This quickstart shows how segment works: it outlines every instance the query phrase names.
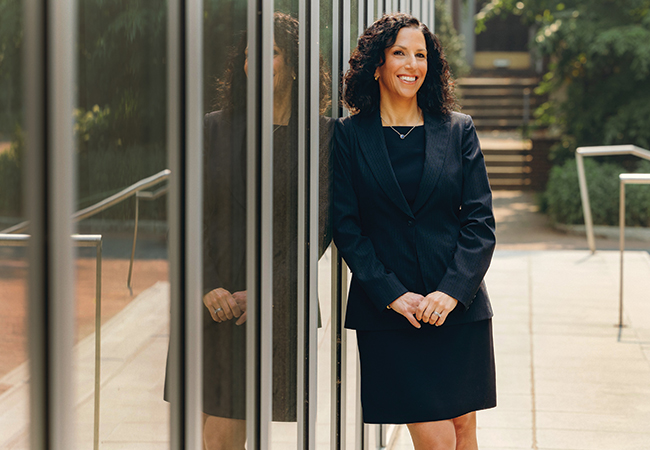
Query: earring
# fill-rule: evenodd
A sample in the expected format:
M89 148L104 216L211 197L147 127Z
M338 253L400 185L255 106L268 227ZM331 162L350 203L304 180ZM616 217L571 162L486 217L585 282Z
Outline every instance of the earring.
M379 77L379 76L375 74L374 79L376 81L378 81Z
M292 77L294 81L296 80L296 76L294 74L293 77Z

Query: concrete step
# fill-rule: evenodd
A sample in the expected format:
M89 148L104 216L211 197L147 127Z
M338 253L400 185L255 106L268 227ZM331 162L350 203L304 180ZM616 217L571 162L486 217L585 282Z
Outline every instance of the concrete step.
M463 108L462 112L467 113L466 110L472 108L487 108L510 107L523 107L523 96L517 97L464 97L458 100ZM539 106L543 101L543 99L537 96L530 96L530 102L531 106Z
M484 154L485 160L487 165L497 166L500 165L511 164L509 165L523 164L532 160L532 155L520 154L508 154L504 155L498 154Z
M523 98L523 89L516 87L486 87L488 86L474 89L465 89L461 88L457 90L459 95L462 99L472 98L495 97L512 97Z
M524 87L531 86L535 86L539 83L539 79L532 77L465 77L458 80L457 85L460 86L515 86Z
M524 122L523 117L517 118L485 118L479 117L474 119L474 123L477 128L491 129L494 128L518 128L523 126Z
M464 113L470 115L473 119L492 118L492 117L499 118L523 118L524 110L523 103L520 107L500 108L467 108L463 110Z

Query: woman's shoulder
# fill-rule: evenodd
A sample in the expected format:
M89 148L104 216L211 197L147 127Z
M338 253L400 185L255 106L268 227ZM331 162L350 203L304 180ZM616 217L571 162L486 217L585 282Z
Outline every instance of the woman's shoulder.
M452 111L448 117L451 122L452 126L454 125L466 128L473 126L473 121L470 115L455 111Z

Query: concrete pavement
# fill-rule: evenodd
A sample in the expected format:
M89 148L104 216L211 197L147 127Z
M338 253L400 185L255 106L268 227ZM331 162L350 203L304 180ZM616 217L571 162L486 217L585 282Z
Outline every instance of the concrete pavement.
M478 413L480 449L631 450L650 449L650 274L650 256L644 251L628 251L625 256L625 321L628 326L621 331L613 325L618 321L618 251L599 250L594 256L585 250L562 250L587 246L582 237L570 237L541 226L549 234L540 239L531 233L526 242L515 242L515 222L501 228L498 248L486 280L495 308L494 326L497 362L498 408ZM168 335L168 284L159 283L146 290L103 326L103 356L100 449L168 449L168 405L161 400ZM28 375L26 363L2 378L0 383L11 387L0 396L0 449L27 449L28 430L27 407ZM320 294L323 326L319 331L317 450L329 449L329 382L330 378L329 261L325 256L320 265ZM77 345L75 371L77 382L76 408L77 448L92 448L92 336ZM356 351L352 333L348 339L347 448L352 450L354 441ZM272 424L273 449L296 449L297 430L295 424ZM494 199L499 222L503 211L539 222L531 201L520 201L515 192L510 208ZM391 427L389 448L397 450L413 449L405 427ZM369 433L372 450L377 436L372 426Z

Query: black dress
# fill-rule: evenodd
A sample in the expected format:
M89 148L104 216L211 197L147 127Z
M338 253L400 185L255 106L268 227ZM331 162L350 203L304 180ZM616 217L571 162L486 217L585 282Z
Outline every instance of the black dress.
M389 330L356 330L361 364L361 393L364 423L413 423L451 419L470 412L496 406L496 383L491 320L492 319L437 327L424 323L420 329L411 326L405 329ZM424 127L416 127L402 140L399 135L407 133L411 127L395 127L399 133L388 127L384 127L384 137L395 176L407 202L412 206L417 195L424 164ZM422 274L418 272L412 291L424 295L428 294L425 289Z

